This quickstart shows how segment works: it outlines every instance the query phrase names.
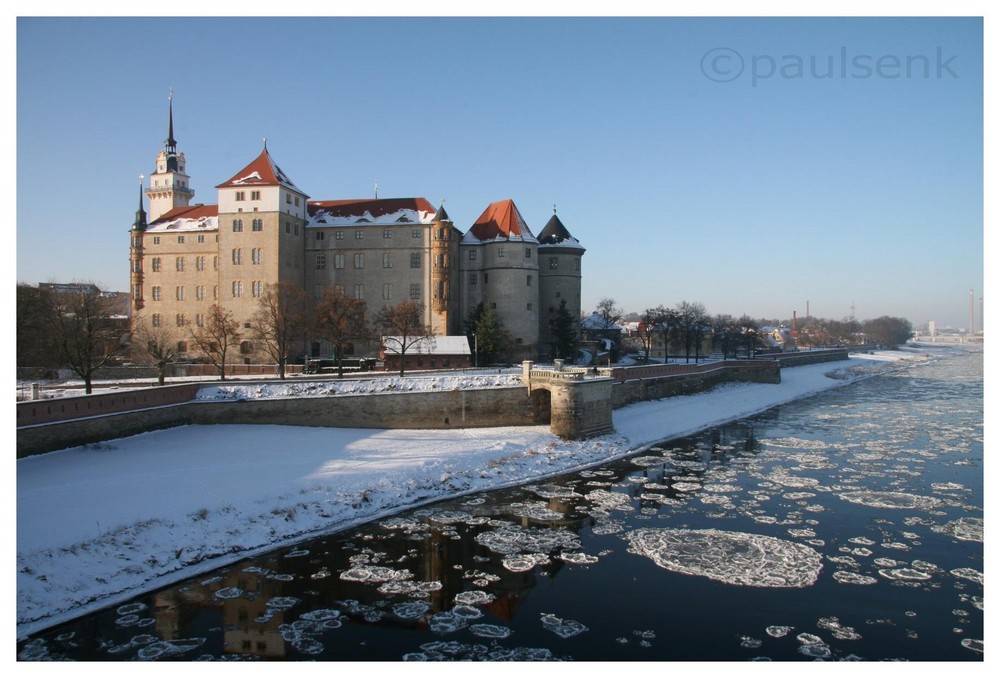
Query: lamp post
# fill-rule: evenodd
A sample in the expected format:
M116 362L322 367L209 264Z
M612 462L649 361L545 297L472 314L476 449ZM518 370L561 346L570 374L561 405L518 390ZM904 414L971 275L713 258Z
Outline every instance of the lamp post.
M474 343L474 366L478 369L478 339L476 333L473 333Z

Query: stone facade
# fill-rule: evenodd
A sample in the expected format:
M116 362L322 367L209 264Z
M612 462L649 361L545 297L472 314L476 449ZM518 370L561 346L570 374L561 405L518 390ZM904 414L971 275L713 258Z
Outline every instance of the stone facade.
M492 204L464 235L441 207L435 209L424 197L359 200L312 200L279 168L266 148L232 178L216 186L218 204L190 204L194 195L174 138L171 102L169 132L145 194L151 203L148 219L141 199L129 237L133 327L143 324L167 335L181 359L198 359L191 332L205 323L213 303L230 312L246 335L232 361L252 363L268 360L250 335L250 322L268 285L286 282L300 287L316 302L329 287L339 287L346 296L365 299L370 320L381 308L412 299L424 305L425 323L438 335L462 335L464 321L479 303L492 304L516 343L516 359L536 359L543 350L550 312L565 298L572 313L579 314L582 248L561 224L557 239L540 245L510 199ZM330 356L332 347L309 337L302 345L303 356ZM355 354L376 356L379 347L375 342L355 347ZM544 269L538 258L547 250Z

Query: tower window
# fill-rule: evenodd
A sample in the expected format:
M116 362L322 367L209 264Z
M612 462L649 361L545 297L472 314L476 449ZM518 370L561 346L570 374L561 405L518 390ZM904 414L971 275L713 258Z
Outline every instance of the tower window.
M252 219L252 231L259 232L263 230L262 225L262 219Z
M233 232L243 232L243 223L241 219L237 219L232 221L232 228Z
M260 191L258 190L253 190L255 191L251 191L251 200L260 200Z
M524 254L525 259L531 259L532 257L532 252L530 248L525 248L525 256Z
M237 191L235 194L235 200L238 201L244 201L245 199L245 192L243 191Z
M410 254L410 268L417 269L421 268L421 257L420 253L415 252Z

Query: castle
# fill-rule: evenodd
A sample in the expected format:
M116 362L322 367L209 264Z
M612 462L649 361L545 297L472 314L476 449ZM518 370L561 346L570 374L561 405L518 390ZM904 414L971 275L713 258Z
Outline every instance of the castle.
M139 208L130 232L130 285L133 325L141 322L166 334L175 345L177 359L197 359L191 329L202 326L211 306L216 303L246 329L268 284L289 282L301 287L311 299L320 300L327 288L337 285L344 294L365 300L369 319L383 307L414 299L424 307L424 321L436 335L462 335L464 322L480 303L494 309L516 344L512 359L549 360L551 343L550 320L563 302L574 319L580 316L583 247L554 213L536 238L511 199L492 203L463 235L441 205L436 208L424 198L395 198L312 200L279 168L265 146L257 157L217 187L217 204L194 203L184 152L177 151L171 99L168 109L168 133L144 192L150 203L147 219L140 187ZM241 362L263 362L265 357L246 332L237 359ZM332 348L320 340L305 340L303 355L330 355ZM375 355L378 346L358 346L357 354Z

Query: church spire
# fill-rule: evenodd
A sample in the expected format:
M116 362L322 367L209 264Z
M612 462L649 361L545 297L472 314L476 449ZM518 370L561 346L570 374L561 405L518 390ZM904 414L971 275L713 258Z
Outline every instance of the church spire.
M177 142L174 137L173 112L172 107L173 93L171 88L168 97L168 131L162 150L157 154L155 171L150 177L149 187L146 194L150 202L149 221L154 222L164 214L177 207L190 205L194 193L189 184L189 177L185 172L185 155L177 150Z
M168 97L168 135L165 141L165 148L169 151L176 151L176 141L173 135L172 99L172 88Z
M146 230L147 223L143 200L143 175L139 175L139 203L133 226L133 230L142 231Z

